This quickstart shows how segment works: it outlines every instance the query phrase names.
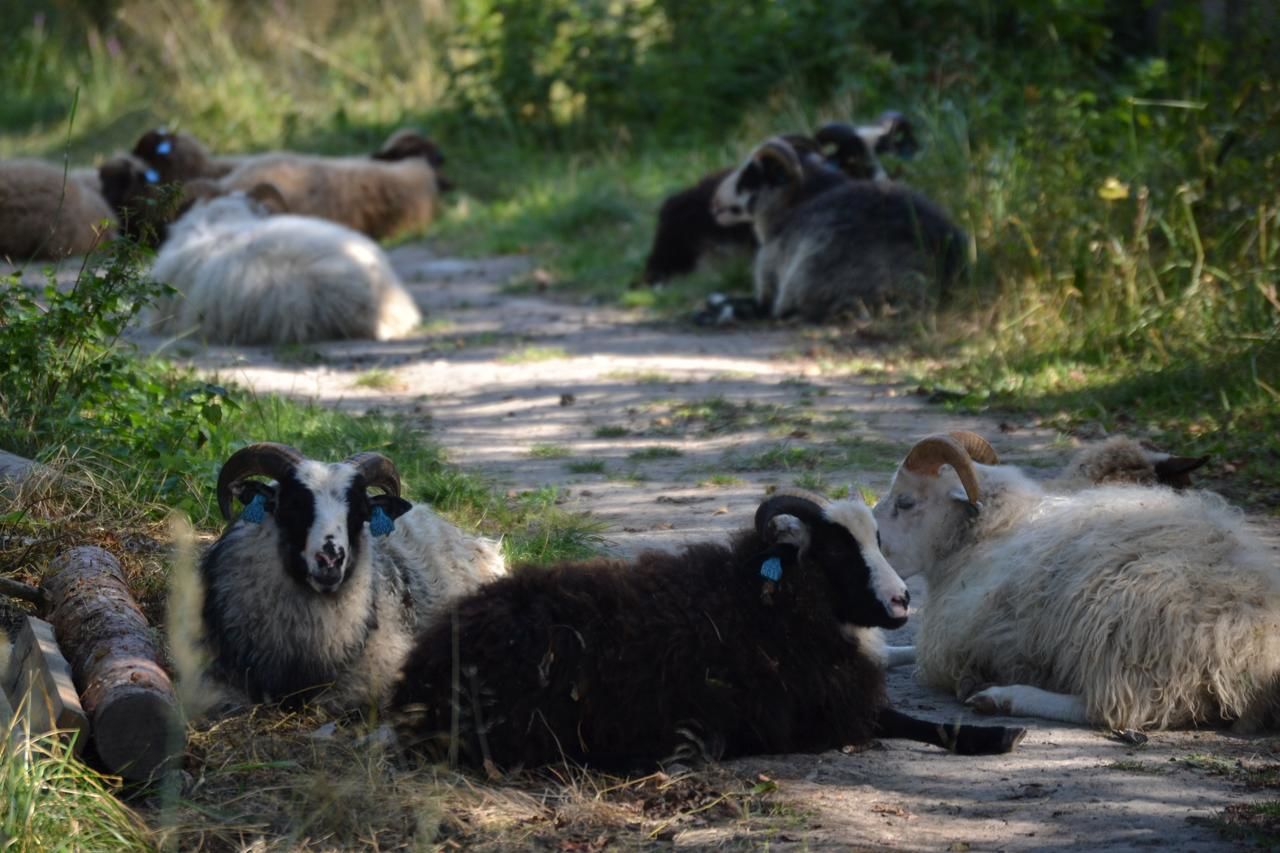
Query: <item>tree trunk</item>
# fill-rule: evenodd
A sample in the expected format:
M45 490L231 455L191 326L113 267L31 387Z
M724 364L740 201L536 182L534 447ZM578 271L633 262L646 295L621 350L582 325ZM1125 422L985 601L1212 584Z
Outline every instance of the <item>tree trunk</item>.
M130 595L120 565L111 554L97 547L76 547L61 555L52 565L56 572L43 583L53 607L50 618L67 658L85 710L90 719L96 753L106 768L131 780L148 780L158 771L175 765L185 749L185 725L170 679L159 663L159 654L146 619Z

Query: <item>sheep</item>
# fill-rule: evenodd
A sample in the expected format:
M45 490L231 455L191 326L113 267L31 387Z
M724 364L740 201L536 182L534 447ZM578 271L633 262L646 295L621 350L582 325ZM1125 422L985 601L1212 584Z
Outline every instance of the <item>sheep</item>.
M979 711L1028 715L1126 730L1233 722L1236 730L1251 731L1273 723L1280 683L1280 565L1246 526L1241 513L1215 494L1135 485L1107 485L1050 494L1015 467L1002 465L982 437L971 434L930 436L913 446L875 510L886 554L906 577L923 572L930 592L917 641L918 676L928 685L951 691Z
M845 314L862 315L885 304L916 305L932 294L942 297L964 269L967 237L940 208L919 194L899 184L851 180L814 197L804 191L815 168L782 138L773 138L758 146L746 160L718 186L713 201L713 212L721 223L735 222L746 212L761 243L755 264L754 310L757 315L780 319L795 315L814 323Z
M67 174L62 167L36 160L19 159L0 162L0 255L17 261L37 258L52 259L85 254L116 236L116 221L111 209L101 195L91 174L78 169Z
M1077 488L1106 483L1129 483L1167 486L1178 489L1189 488L1191 484L1190 474L1207 463L1210 456L1184 457L1156 450L1125 436L1115 436L1104 442L1083 448L1072 457L1062 474L1049 482L1050 490Z
M697 184L669 196L660 207L653 243L645 264L642 280L644 284L655 285L693 271L704 254L713 249L732 251L753 249L758 245L747 215L734 222L718 221L711 211L711 203L717 188L734 169L730 167L706 175ZM909 122L898 113L885 113L876 125L858 127L837 123L825 125L811 138L796 134L782 137L806 156L825 158L828 165L854 179L889 180L876 155L890 151L911 157L916 149L914 133ZM809 187L814 192L837 185L839 181L833 180Z
M152 330L173 335L193 330L210 342L248 344L282 344L341 338L393 339L410 333L422 320L419 310L398 279L382 249L368 238L335 223L291 214L268 216L257 200L272 197L278 206L284 205L271 185L262 185L250 195L235 193L200 201L169 227L169 237L155 258L151 277L176 288L176 294L159 299L149 313Z
M754 528L737 533L730 544L697 543L676 554L649 550L630 562L606 559L514 568L510 574L464 597L421 635L405 663L391 706L400 742L411 750L436 759L448 753L474 766L510 768L569 761L605 768L635 769L668 759L716 759L754 753L821 750L868 742L874 736L910 738L972 754L1006 752L1018 742L1024 730L995 727L944 727L911 718L889 708L884 685L881 628L904 624L910 599L905 586L877 550L874 521L866 505L848 501L825 504L812 495L779 492L758 507Z
M155 170L160 184L203 178L218 180L224 189L247 191L265 182L277 186L292 213L320 217L352 228L378 240L422 229L436 216L440 192L453 187L435 171L445 160L438 146L418 130L398 129L372 156L328 157L280 151L237 157L213 157L199 141L187 134L156 130L144 134L131 152Z
M156 177L153 182L158 184L181 183L195 179L217 179L225 176L245 161L247 157L222 157L211 155L206 147L192 135L182 132L173 132L163 128L146 131L129 153L145 163L154 171Z
M231 523L201 559L203 638L212 662L208 674L215 683L253 701L313 702L334 709L356 710L383 702L415 635L453 598L505 573L505 562L498 542L465 534L422 505L414 505L400 497L401 481L392 460L375 452L358 453L337 464L310 460L288 445L267 442L247 445L230 456L220 470L216 491L219 510ZM232 521L233 498L245 507ZM250 478L271 477L270 484Z
M164 242L171 222L191 207L196 200L222 194L215 183L207 179L195 179L182 183L162 183L157 171L134 155L116 155L104 161L97 171L102 194L116 215L120 230L134 241L154 248Z

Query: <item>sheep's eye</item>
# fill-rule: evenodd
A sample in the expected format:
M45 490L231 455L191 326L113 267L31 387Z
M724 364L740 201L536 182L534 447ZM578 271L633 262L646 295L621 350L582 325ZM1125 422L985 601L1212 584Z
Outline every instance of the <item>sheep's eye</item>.
M905 511L913 508L916 502L914 498L908 494L902 494L897 497L895 504L896 509Z
M876 533L876 537L877 545L878 549L882 549L882 541L880 532L877 529Z

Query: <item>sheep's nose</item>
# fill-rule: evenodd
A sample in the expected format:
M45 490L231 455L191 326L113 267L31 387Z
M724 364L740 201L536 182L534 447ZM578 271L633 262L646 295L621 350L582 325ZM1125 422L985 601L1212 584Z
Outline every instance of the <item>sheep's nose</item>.
M891 599L891 604L899 606L905 609L909 606L911 598L909 590L904 589L900 595L896 596Z
M327 541L320 551L316 552L314 556L318 568L328 574L339 572L345 560L345 549L339 546L335 546L333 542Z

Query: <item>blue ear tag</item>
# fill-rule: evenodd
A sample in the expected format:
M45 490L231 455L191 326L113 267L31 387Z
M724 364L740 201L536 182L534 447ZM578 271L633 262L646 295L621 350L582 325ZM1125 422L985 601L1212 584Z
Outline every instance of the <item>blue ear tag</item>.
M782 565L780 560L776 557L771 557L762 564L760 571L760 576L775 583L779 582L782 574Z
M172 141L167 139L160 142L156 147L156 153L162 155L166 156L170 154L172 149Z
M370 522L370 531L372 536L377 537L388 535L395 529L395 522L380 506L374 508Z
M252 499L245 507L241 515L241 520L254 524L261 524L265 517L265 497L261 494L256 494Z
M144 177L147 182L154 184L159 182L159 174L153 169L147 169L144 173Z

